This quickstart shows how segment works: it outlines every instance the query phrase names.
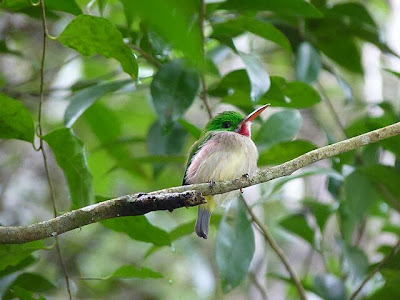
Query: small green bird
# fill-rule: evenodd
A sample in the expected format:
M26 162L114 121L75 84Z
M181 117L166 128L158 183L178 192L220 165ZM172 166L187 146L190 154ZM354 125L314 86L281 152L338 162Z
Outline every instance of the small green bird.
M192 146L189 154L185 174L183 180L183 185L228 180L234 179L246 174L250 174L255 173L257 168L258 152L254 143L251 139L251 124L254 119L270 105L266 104L254 111L244 118L240 113L232 111L227 111L219 114L208 122L202 132L200 139L196 142ZM205 197L207 203L199 206L198 211L198 216L195 228L196 234L201 237L207 240L210 217L216 206L225 203L234 196L235 192L230 192L223 194Z

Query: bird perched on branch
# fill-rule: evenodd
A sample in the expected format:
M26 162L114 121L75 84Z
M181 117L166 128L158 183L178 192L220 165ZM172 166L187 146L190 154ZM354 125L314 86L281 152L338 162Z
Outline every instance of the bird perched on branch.
M251 124L254 119L270 105L267 104L254 111L244 118L240 113L232 111L227 111L219 114L209 121L202 132L200 139L192 145L190 152L183 181L183 185L229 180L237 178L243 175L255 173L257 168L258 152L254 143L251 139ZM233 197L235 192L224 193L224 194L204 197L208 203L198 206L198 215L195 227L196 234L201 237L207 240L210 217L216 206L225 203Z

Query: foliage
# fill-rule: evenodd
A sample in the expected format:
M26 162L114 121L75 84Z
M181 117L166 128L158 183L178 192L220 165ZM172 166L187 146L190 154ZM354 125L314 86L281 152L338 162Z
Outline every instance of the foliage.
M206 105L215 113L228 109L249 113L259 105L270 103L271 107L254 123L252 137L259 151L259 167L266 167L284 162L324 145L398 122L400 118L398 96L392 87L399 84L400 73L390 61L400 58L382 38L391 12L385 1L285 0L276 1L248 0L205 1L205 15L202 21L202 0L96 0L45 0L48 33L56 35L55 41L48 39L44 73L43 138L45 143L59 212L64 212L119 195L151 191L181 184L186 154L208 120ZM293 283L269 247L259 242L260 235L240 201L212 216L209 240L201 241L193 235L196 209L152 213L143 216L109 219L59 237L66 268L76 287L74 298L187 298L221 298L224 292L230 297L255 298L251 278L262 281L267 276L267 294L272 298L297 299ZM347 299L374 267L377 255L387 255L394 247L386 236L400 238L399 214L400 210L400 137L395 137L328 159L323 165L301 170L293 175L260 185L257 193L245 193L245 199L267 225L295 268L307 292L323 299ZM0 4L0 141L0 221L3 226L28 224L49 218L52 212L40 155L35 155L35 125L40 95L40 66L42 27L40 7L24 0L2 0ZM47 297L65 299L61 270L53 248L54 238L20 245L0 245L0 299L43 299ZM398 251L360 293L367 299L400 298L400 257ZM362 84L374 71L382 75L384 92L375 102L367 102L361 91L373 88ZM367 43L380 53L380 69L374 69L362 59Z

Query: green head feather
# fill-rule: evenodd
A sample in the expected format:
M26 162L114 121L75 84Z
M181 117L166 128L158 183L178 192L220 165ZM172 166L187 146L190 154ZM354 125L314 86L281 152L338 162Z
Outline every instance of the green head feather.
M226 111L219 114L209 121L205 127L203 131L203 133L204 133L211 131L234 131L238 126L243 119L243 117L240 113L233 111Z

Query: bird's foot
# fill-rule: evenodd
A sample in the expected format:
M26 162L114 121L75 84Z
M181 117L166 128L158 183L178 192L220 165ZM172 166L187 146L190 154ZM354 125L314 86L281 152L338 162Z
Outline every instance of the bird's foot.
M243 173L242 178L243 178L248 180L250 177L248 173L244 174Z

